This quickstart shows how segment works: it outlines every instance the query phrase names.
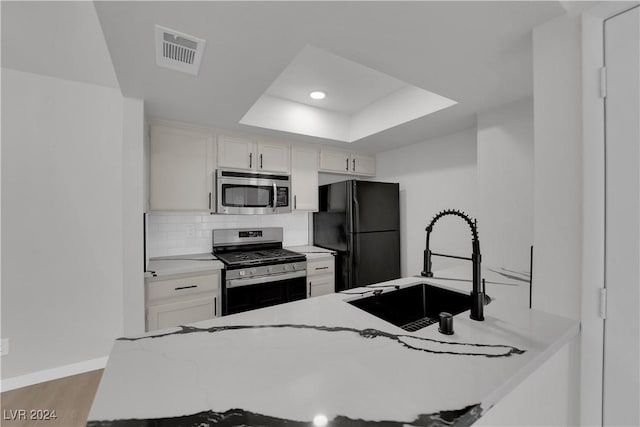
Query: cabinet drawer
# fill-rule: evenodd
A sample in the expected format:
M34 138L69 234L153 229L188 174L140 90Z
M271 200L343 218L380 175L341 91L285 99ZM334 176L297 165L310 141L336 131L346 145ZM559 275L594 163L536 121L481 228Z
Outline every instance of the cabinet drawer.
M147 310L147 331L150 331L183 325L199 321L211 319L216 316L216 297L206 297L192 300L182 301L165 304L153 305L149 306Z
M147 281L147 300L154 300L186 296L206 292L217 292L219 287L219 275L216 273L206 275L194 276L171 279Z
M333 275L325 274L327 275L321 275L315 276L308 278L309 292L309 297L313 297L318 296L329 294L335 292L334 285L334 279Z
M333 275L334 269L334 260L332 255L330 258L326 258L315 260L311 260L307 262L307 275L310 276L321 274L325 274L332 273Z

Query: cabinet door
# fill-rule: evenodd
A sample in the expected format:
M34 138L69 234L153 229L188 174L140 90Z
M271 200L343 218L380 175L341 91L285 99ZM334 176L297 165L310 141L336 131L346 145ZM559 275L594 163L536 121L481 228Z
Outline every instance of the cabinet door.
M331 150L321 149L320 154L320 170L327 172L348 173L350 170L349 157L349 153L344 151L335 150Z
M351 158L351 172L355 174L368 175L372 176L375 175L375 157L360 154L352 153Z
M150 129L149 172L149 210L185 210L204 211L212 209L211 203L212 195L212 177L214 161L213 134L184 128L159 125L152 125Z
M293 210L318 211L318 158L319 154L317 149L306 147L293 146L291 158L291 178L293 205Z
M256 168L256 159L254 155L254 143L251 139L238 137L218 135L217 154L217 161L218 167L244 169L252 169Z
M289 163L289 146L286 144L272 142L261 141L257 143L257 156L256 163L257 169L261 171L280 172L289 172L290 168Z
M334 279L333 275L323 274L325 275L309 276L308 278L309 292L309 296L312 297L324 295L332 293L335 291L334 283Z
M149 306L147 310L147 331L150 331L183 325L203 320L211 319L217 315L217 297L208 297L204 298L200 298L186 301L181 301Z

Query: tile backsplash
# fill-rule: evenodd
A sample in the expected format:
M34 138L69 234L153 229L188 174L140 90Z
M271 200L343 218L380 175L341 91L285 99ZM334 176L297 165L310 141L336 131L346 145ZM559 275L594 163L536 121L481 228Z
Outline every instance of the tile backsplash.
M283 246L307 245L309 241L309 232L310 214L306 212L294 212L294 213L271 215L225 215L193 214L151 213L147 215L146 252L148 258L164 256L211 252L212 236L212 229L225 228L270 227L283 227Z

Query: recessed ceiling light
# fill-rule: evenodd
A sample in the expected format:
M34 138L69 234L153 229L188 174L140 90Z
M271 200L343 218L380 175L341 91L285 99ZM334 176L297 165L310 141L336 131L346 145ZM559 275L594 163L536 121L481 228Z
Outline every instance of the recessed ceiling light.
M320 100L325 98L326 97L326 93L322 91L312 91L309 96L313 99Z

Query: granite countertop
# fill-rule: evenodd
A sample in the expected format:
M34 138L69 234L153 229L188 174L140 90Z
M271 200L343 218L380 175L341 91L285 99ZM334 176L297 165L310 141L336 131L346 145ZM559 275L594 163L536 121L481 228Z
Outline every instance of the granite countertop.
M304 254L309 261L315 258L320 258L325 257L329 255L335 254L335 251L314 246L305 245L303 246L299 246L283 247L286 249L296 252Z
M579 332L579 322L509 304L502 297L485 307L485 322L470 320L467 312L454 316L454 335L441 335L437 323L415 332L408 332L363 311L346 302L378 290L385 292L431 280L409 277L366 287L200 322L187 326L116 340L110 355L89 416L88 426L161 425L165 426L236 425L271 425L308 426L379 425L399 427L406 424L421 426L470 425ZM460 280L458 286L470 289L470 283Z
M218 270L222 269L224 265L215 256L210 253L203 253L201 254L191 254L152 258L150 259L145 274L145 278L154 277L160 277L181 274L195 273Z
M190 254L151 258L149 261L145 274L145 278L152 277L158 277L182 274L195 273L222 269L224 266L215 256L210 253L203 253L199 254ZM287 249L304 254L310 260L316 258L320 258L334 253L333 251L313 246L306 245L302 246L284 247Z

